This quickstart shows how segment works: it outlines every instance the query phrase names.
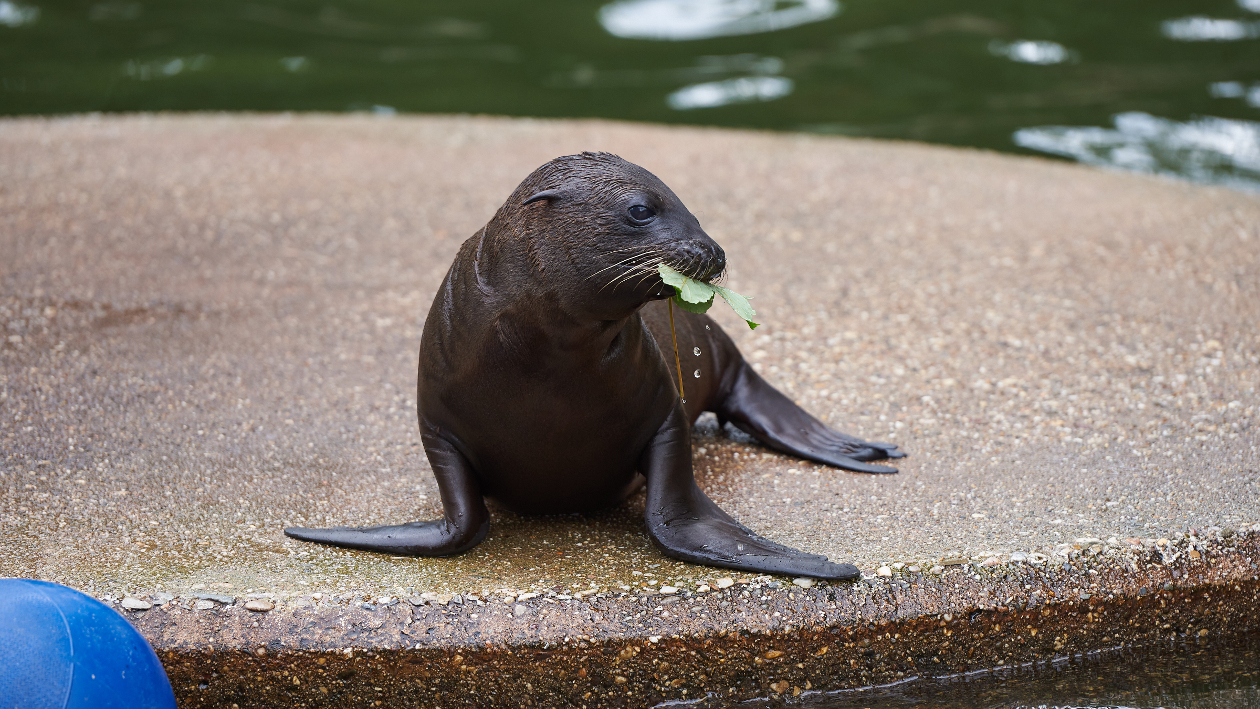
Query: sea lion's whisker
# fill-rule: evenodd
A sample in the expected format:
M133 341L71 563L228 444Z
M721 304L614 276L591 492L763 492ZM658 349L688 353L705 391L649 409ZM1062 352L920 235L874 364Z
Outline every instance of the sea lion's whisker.
M639 275L638 279L635 283L636 286L648 278L659 273L657 267L659 261L649 264L637 264L615 278L611 281L605 287L614 283L619 287L622 283L625 283L635 276Z
M615 266L626 261L641 257L657 255L663 251L658 247L643 247L620 261L611 265ZM613 255L615 253L625 253L624 250L619 252L606 252L603 256Z
M643 282L646 279L654 275L659 275L657 270L653 269L644 274L639 280L635 282L635 286L637 286Z
M588 280L606 271L639 258L648 258L654 255L653 253L649 252L634 254L618 262L597 271L589 275L586 280Z
M619 249L615 249L604 252L601 256L605 256L622 253L635 252L635 254L650 253L658 253L664 251L661 247L654 245L644 245Z
M624 273L620 273L609 280L604 286L600 288L601 292L606 287L619 280L650 268L656 268L654 263L652 267L647 263L634 263L640 259L646 259L655 258L659 255L655 253L639 253L632 257L622 259L608 268L602 268L598 271L587 277L596 276L610 268L626 264Z
M642 274L637 283L641 283L646 278L658 273L658 271L655 264L649 266L645 264L640 264L632 267L628 268L626 272L615 277L606 284L604 288L615 283L618 286L626 282L635 275Z
M625 272L615 276L599 290L601 291L609 285L615 284L619 285L634 276L641 273L647 275L657 272L655 264L650 265L646 264L632 264L626 268Z
M648 244L644 245L632 245L620 248L612 249L605 252L607 254L621 252L625 252L637 249L660 249L661 247L655 244Z

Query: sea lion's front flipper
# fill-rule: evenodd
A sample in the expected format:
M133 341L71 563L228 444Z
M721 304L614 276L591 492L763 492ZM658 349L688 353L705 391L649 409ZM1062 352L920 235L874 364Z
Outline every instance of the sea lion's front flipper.
M760 537L725 513L702 492L695 483L690 455L690 430L681 411L675 411L657 432L644 453L639 467L648 480L645 518L648 535L665 555L688 562L754 572L828 579L856 579L860 573L854 565L832 563L823 556L805 553Z
M768 383L740 358L729 389L716 407L718 416L758 439L770 447L805 459L848 470L869 473L896 473L897 469L868 463L867 461L906 457L894 444L864 441L832 429L802 409Z
M341 527L318 529L296 527L284 529L285 534L297 539L343 547L411 556L447 556L465 552L480 543L487 535L489 528L489 516L469 462L452 445L429 427L422 425L422 441L437 481L444 511L443 519L387 526L365 527Z

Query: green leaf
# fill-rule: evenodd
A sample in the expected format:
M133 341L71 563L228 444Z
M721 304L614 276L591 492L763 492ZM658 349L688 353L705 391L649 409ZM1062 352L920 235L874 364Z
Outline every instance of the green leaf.
M754 329L760 324L751 320L755 316L755 312L745 297L726 288L691 279L665 264L658 264L658 270L663 282L676 290L675 300L681 308L690 312L701 314L705 313L715 301L714 294L720 295L735 312L749 325L750 329Z
M658 271L662 279L666 284L674 287L677 289L681 289L685 282L689 279L685 276L674 269L662 263L658 265Z
M713 286L714 289L741 318L744 319L751 329L755 329L759 324L751 320L756 315L747 298L729 289L719 286Z
M673 299L678 306L687 311L698 314L704 314L711 308L715 301L714 295L710 295L708 300L700 303L696 303L688 302L679 296Z
M688 278L686 278L683 285L679 291L678 297L685 302L697 304L707 302L711 302L714 298L715 288L708 284Z

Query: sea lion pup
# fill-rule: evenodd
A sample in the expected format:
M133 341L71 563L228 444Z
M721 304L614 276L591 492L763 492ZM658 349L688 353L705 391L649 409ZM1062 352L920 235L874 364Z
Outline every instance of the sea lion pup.
M764 381L744 360L733 343L711 318L676 309L678 345L686 363L685 403L678 394L666 301L675 291L661 281L656 268L661 262L696 280L708 281L725 271L725 255L673 192L651 173L612 154L586 153L554 159L527 177L487 225L462 245L428 313L420 347L417 403L422 441L437 482L444 511L443 519L365 528L285 529L296 539L400 555L441 556L462 553L484 540L490 524L484 496L524 515L585 512L617 504L646 480L646 526L649 537L667 556L694 563L756 572L833 579L856 578L858 569L761 538L717 507L695 484L691 457L691 425L702 412L711 411L774 449L831 466L869 473L897 472L865 461L904 456L894 445L864 442L828 428Z

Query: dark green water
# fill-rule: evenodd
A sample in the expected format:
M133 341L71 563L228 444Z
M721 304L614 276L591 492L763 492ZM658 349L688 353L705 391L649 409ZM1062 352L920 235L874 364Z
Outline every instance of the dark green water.
M1227 646L1207 646L1194 644L1166 645L1073 657L997 672L980 672L948 678L912 680L888 687L811 697L802 705L816 709L1058 709L1085 707L1120 709L1260 709L1260 651L1253 640Z
M595 117L900 138L1021 152L1039 151L1089 162L1256 189L1260 181L1260 0L642 0L534 2L353 0L298 2L294 0L0 0L0 114L45 114L94 111L284 110L473 113L561 117Z

